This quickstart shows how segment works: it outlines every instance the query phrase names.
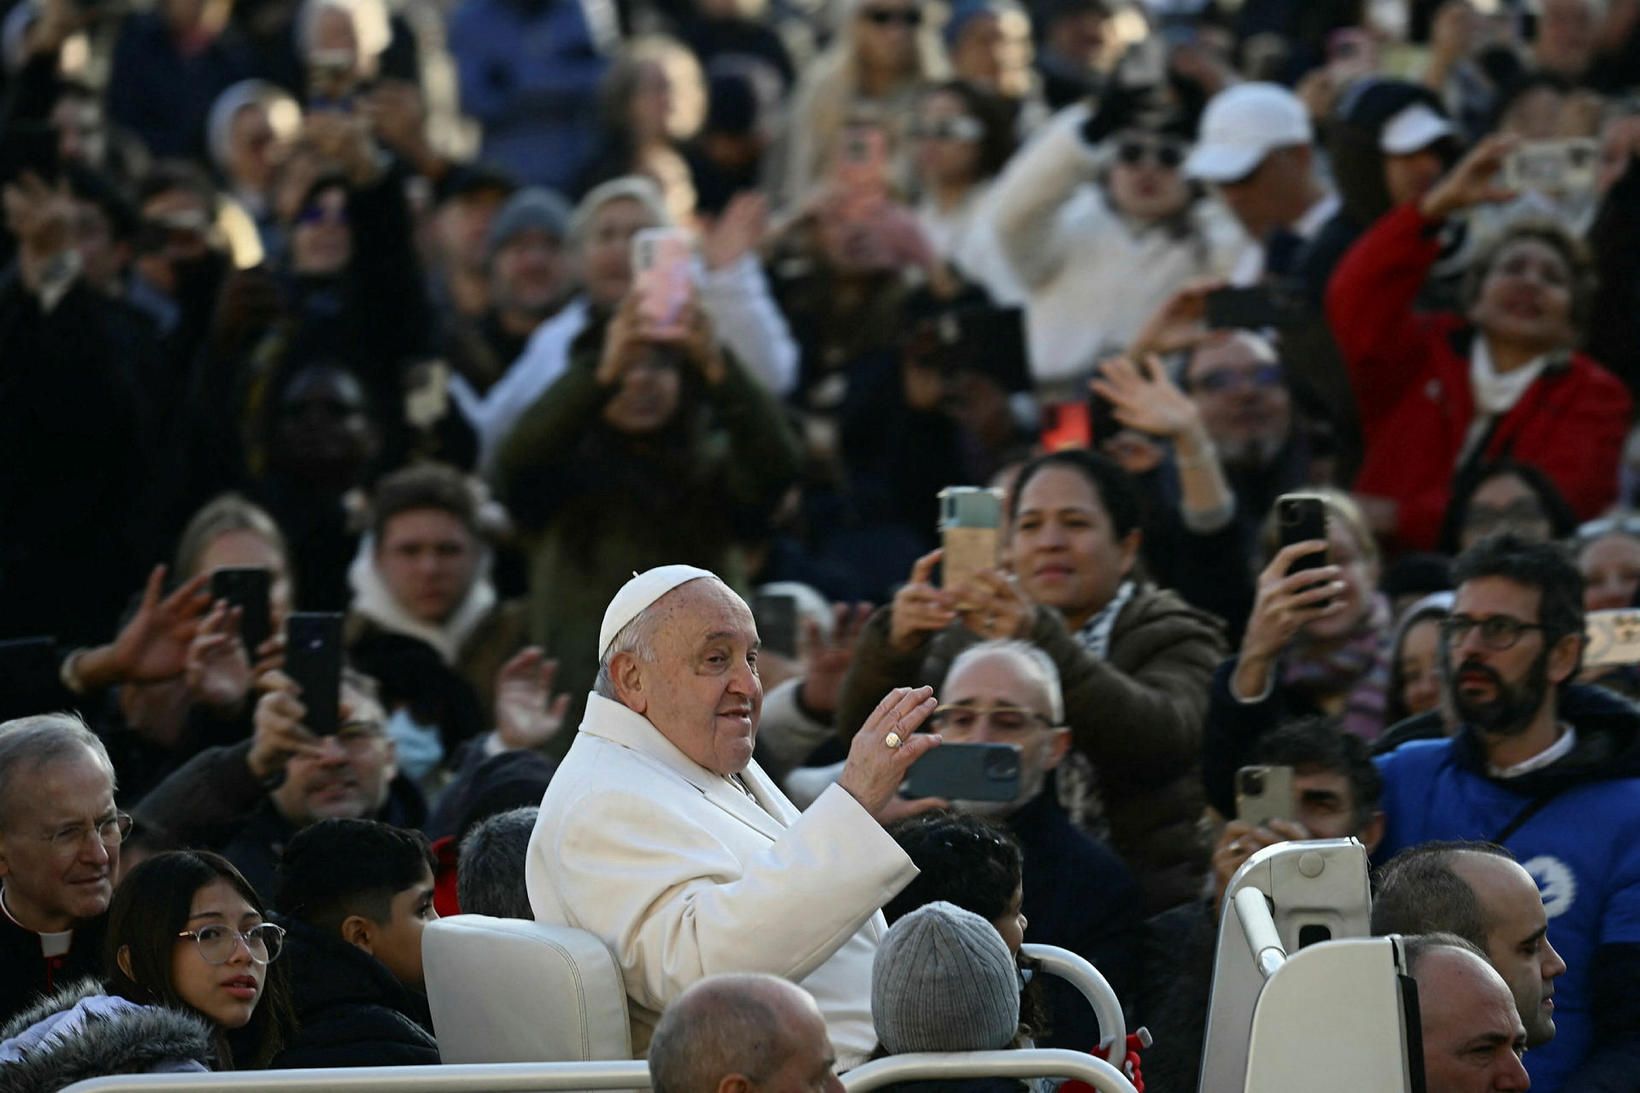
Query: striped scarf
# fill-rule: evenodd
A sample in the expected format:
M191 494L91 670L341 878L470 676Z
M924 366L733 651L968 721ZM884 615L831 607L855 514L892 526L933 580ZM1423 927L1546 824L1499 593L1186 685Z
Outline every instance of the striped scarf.
M1391 612L1387 597L1375 593L1360 626L1341 646L1323 650L1300 633L1282 664L1281 685L1321 705L1323 700L1343 694L1345 698L1341 719L1345 730L1370 742L1383 732L1391 663Z

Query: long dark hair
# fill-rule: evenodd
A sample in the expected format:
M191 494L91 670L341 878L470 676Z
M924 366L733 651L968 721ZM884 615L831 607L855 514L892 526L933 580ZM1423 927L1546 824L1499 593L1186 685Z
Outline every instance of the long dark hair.
M195 1012L177 992L172 979L172 957L179 933L186 928L196 893L217 880L227 880L254 910L266 917L266 906L242 874L225 858L206 851L174 851L156 855L135 867L118 886L109 913L104 955L109 993L140 1004L157 1005ZM264 991L242 1036L233 1037L246 1055L244 1069L264 1068L287 1040L294 1024L283 965L275 962L268 964ZM215 1037L218 1069L236 1069L226 1030L217 1027Z

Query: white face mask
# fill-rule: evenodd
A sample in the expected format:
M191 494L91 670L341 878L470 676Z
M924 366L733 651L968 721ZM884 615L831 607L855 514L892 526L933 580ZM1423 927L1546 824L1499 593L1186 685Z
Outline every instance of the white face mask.
M438 726L424 726L413 719L407 708L399 708L388 717L387 734L395 742L398 769L413 781L419 781L439 764L446 755Z

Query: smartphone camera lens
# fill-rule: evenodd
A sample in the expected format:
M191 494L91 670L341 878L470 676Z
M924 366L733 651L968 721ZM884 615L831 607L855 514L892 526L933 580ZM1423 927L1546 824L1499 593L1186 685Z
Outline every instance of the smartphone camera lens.
M986 768L987 776L994 780L1003 781L1017 776L1019 765L1018 755L1011 750L1005 753L1000 752L987 757Z
M1244 795L1251 796L1262 796L1265 785L1264 774L1259 771L1247 771L1241 775L1241 788Z

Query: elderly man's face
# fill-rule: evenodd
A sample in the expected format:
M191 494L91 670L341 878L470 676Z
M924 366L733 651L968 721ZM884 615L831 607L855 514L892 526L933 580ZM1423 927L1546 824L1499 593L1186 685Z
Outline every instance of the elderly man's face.
M1417 970L1427 1093L1497 1093L1528 1090L1530 1082L1520 1058L1526 1046L1526 1034L1509 991L1493 969L1474 954L1457 950L1442 950L1425 955Z
M1291 401L1280 364L1264 347L1240 334L1219 342L1201 346L1191 357L1187 371L1190 396L1198 408L1205 428L1227 462L1259 465L1274 457L1285 441L1292 424Z
M737 594L716 580L696 579L667 594L650 609L660 612L651 660L637 659L635 685L623 688L623 702L645 717L687 757L707 769L726 776L743 770L750 761L764 694L757 669L758 637L751 612Z
M1009 815L1040 795L1048 771L1058 765L1069 747L1069 730L1055 726L1050 681L1019 655L998 651L966 661L948 676L941 690L941 705L936 718L938 730L946 743L1005 744L1020 748L1020 781L1018 794L1012 802L956 802L957 809L968 813L1001 816Z
M38 764L24 763L10 780L6 801L0 803L0 873L7 910L28 928L43 932L62 932L107 910L119 861L120 838L117 829L104 827L116 818L112 773L87 749L79 753Z

